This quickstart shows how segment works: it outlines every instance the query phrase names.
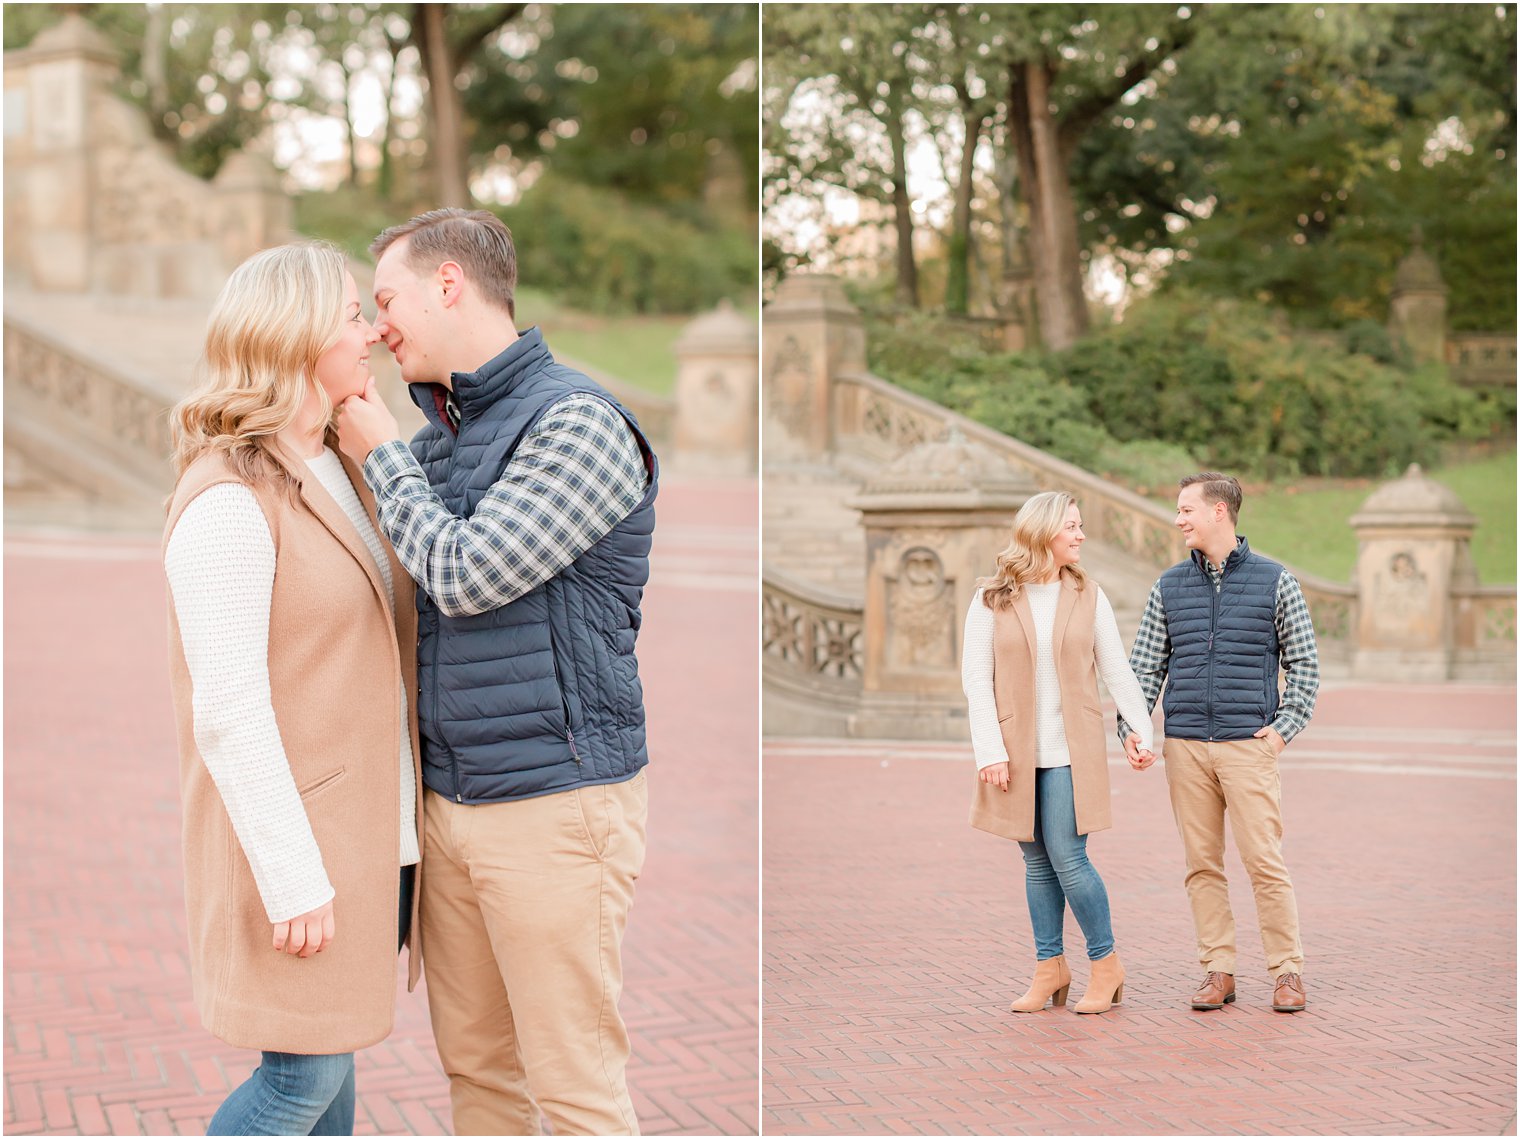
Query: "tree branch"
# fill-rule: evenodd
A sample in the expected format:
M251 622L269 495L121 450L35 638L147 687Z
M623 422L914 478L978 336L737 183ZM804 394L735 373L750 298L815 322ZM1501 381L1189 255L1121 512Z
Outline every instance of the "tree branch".
M1060 116L1058 130L1063 146L1069 145L1076 140L1126 92L1145 79L1151 71L1169 56L1187 46L1196 35L1197 17L1173 22L1165 37L1161 37L1155 50L1142 53L1121 73L1095 89L1072 105L1068 111Z

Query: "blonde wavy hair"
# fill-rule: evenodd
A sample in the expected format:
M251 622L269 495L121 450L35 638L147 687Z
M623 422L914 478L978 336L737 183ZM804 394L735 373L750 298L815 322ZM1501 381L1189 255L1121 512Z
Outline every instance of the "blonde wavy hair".
M345 257L335 245L314 242L276 246L253 255L236 268L218 295L209 318L200 369L202 383L169 413L176 477L206 452L224 452L230 465L248 484L284 484L288 477L271 452L276 435L294 423L311 388L316 387L325 421L331 421L332 405L315 374L316 361L339 340L344 319Z
M977 580L983 591L983 599L988 608L996 610L1008 608L1020 597L1026 584L1043 581L1056 566L1050 545L1063 528L1067 511L1076 502L1072 495L1063 491L1048 491L1036 495L1027 500L1014 517L1009 545L997 555L994 574ZM1087 576L1078 564L1061 566L1060 574L1070 579L1079 591L1085 587Z

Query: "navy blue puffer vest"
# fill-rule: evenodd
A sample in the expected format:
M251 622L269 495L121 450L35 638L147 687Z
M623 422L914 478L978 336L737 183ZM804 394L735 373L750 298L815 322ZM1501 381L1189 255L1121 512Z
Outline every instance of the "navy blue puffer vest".
M527 432L550 405L571 393L586 392L605 400L628 421L650 468L649 486L633 512L560 574L501 608L465 618L442 614L422 589L418 588L418 709L424 780L429 788L458 802L478 803L535 797L585 785L620 782L632 777L648 762L642 692L634 652L654 521L658 464L633 415L585 375L555 362L535 327L476 372L452 376L461 418L457 437L443 417L441 385L413 384L410 393L429 421L410 444L432 487L453 514L469 519Z
M1226 560L1218 590L1210 579L1202 552L1193 551L1190 559L1165 571L1159 580L1171 645L1164 705L1166 736L1180 739L1229 741L1249 738L1274 718L1278 707L1279 646L1275 621L1277 587L1284 566L1252 552L1242 536Z

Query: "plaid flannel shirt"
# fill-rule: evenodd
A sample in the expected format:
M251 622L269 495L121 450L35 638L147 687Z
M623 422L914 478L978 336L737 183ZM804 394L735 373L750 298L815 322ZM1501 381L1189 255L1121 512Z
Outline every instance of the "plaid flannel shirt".
M1279 660L1287 675L1276 716L1270 725L1287 743L1306 727L1313 712L1320 681L1316 638L1307 602L1295 577L1284 569L1278 582L1274 620L1279 646ZM1159 579L1151 589L1130 657L1130 665L1140 683L1148 708L1153 710L1166 677L1171 647ZM1205 560L1211 581L1217 587L1222 579L1223 570ZM1121 716L1118 722L1118 737L1122 743L1132 729Z
M404 441L388 441L373 450L363 466L364 478L376 497L380 522L403 565L445 615L471 616L504 606L562 571L633 511L645 493L649 479L642 453L626 421L608 402L592 395L577 392L553 403L521 442L470 518L458 518L433 492L424 471Z

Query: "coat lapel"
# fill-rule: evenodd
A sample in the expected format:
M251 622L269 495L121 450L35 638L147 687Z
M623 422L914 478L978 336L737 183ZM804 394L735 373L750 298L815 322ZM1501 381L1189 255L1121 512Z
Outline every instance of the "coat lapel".
M1053 622L1051 646L1053 659L1060 661L1060 651L1068 625L1074 610L1077 593L1075 585L1067 575L1061 574L1061 589Z
M274 450L279 460L297 484L301 500L349 553L365 573L376 595L390 612L392 603L372 554L347 515L303 460L283 444L276 440ZM361 503L369 492L360 479L355 488L362 487ZM372 501L364 504L373 513Z
M1037 663L1038 643L1028 599L1027 591L1021 590L1020 595L1012 607L1022 627L1028 656L1029 675L1032 675Z
M414 594L415 584L408 572L399 561L392 545L380 524L377 507L373 494L363 477L362 470L342 451L337 452L362 505L379 535L390 566L391 577L394 584L395 604L398 632L406 635L409 627L414 636L416 618Z

